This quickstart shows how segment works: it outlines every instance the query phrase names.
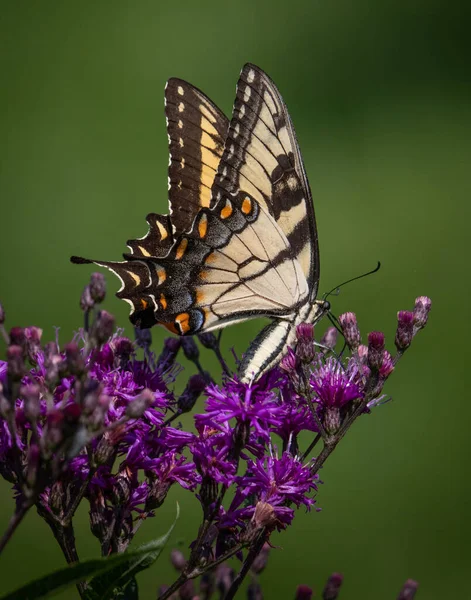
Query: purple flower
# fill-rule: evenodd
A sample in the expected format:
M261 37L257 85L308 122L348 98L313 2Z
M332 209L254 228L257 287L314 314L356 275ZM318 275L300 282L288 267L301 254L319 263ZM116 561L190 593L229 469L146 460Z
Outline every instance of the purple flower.
M317 426L311 411L305 400L301 400L296 404L287 404L285 413L281 424L272 427L272 431L280 436L283 441L287 443L293 435L298 435L301 431L308 430L313 432L317 432Z
M232 447L232 432L226 433L221 433L206 427L200 437L193 442L190 447L197 470L203 476L208 477L215 482L230 486L235 477L237 469L237 462L230 455L230 451Z
M329 357L315 369L311 376L310 383L315 395L314 400L320 404L323 408L330 407L340 408L353 400L358 399L363 397L363 391L361 386L357 383L358 375L358 369L353 360L350 361L346 369L343 366L335 357Z
M266 457L253 462L248 467L246 475L238 478L238 495L241 499L254 495L257 499L277 507L281 507L287 502L291 502L298 506L303 504L309 508L314 503L314 499L308 495L312 492L317 490L317 475L312 475L309 466L305 466L296 458L286 451L281 458Z
M264 439L269 440L269 426L280 426L286 411L277 401L276 394L258 384L247 384L230 380L222 390L217 385L209 385L207 389L208 399L206 403L206 412L202 415L197 415L197 422L202 423L224 423L234 419L239 423L247 424L253 427L255 434Z

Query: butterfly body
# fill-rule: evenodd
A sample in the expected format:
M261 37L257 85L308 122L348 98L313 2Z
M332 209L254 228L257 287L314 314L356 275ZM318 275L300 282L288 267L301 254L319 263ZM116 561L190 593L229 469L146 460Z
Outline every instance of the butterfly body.
M279 361L287 346L294 344L296 326L302 322L316 322L328 309L328 303L316 299L319 277L319 259L317 233L311 195L290 117L275 85L259 68L249 64L242 71L231 121L198 89L179 79L170 79L166 88L166 111L170 153L169 174L170 215L164 216L151 213L147 218L149 231L145 238L127 241L130 252L124 255L124 262L90 261L74 257L73 262L92 262L110 269L121 279L122 287L116 295L131 304L131 322L142 328L159 324L179 335L191 335L260 316L270 317L274 320L258 335L244 356L239 372L243 380L256 378Z

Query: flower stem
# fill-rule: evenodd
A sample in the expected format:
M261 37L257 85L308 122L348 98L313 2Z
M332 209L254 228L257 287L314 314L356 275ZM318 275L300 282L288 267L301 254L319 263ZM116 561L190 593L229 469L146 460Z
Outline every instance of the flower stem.
M302 455L300 461L302 462L308 457L311 452L315 447L321 438L322 437L320 433L318 433L313 440L306 450Z
M213 569L239 552L244 548L244 543L238 543L226 553L220 556L215 560L203 566L197 567L188 572L184 571L172 585L162 594L158 598L158 600L166 600L175 592L187 581L195 578Z
M244 579L261 550L266 540L266 532L264 528L258 536L250 548L247 556L242 567L235 578L230 588L224 598L224 600L232 600L239 589Z
M0 554L2 552L14 533L28 511L34 503L31 499L24 501L19 508L11 518L6 530L3 535L0 541Z

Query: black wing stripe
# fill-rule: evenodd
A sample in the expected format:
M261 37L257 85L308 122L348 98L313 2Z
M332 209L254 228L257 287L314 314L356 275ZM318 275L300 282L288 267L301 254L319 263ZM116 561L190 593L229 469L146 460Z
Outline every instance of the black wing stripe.
M209 206L211 197L210 190L216 175L223 149L228 127L228 120L218 108L199 90L183 80L173 78L168 81L165 93L166 104L165 109L169 142L170 161L169 166L169 200L173 227L177 234L190 230L195 216L202 207Z

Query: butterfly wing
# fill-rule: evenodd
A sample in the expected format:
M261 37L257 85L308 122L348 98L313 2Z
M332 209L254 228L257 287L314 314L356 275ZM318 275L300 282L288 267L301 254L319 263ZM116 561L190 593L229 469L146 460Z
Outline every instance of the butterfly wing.
M272 216L285 234L293 253L301 265L309 286L311 302L316 298L319 276L319 257L317 231L311 193L293 126L285 104L275 84L263 71L254 65L248 63L242 70L237 86L237 94L226 143L226 150L220 164L213 188L213 197L216 202L223 193L233 193L241 189L252 195L264 210Z
M201 208L209 206L211 190L223 151L229 125L229 121L219 108L200 90L187 82L177 78L170 78L165 89L165 109L170 156L168 174L170 216L165 216L152 213L147 216L150 232L142 239L129 240L127 244L133 257L161 257L166 255L178 235L190 229L196 215Z
M92 261L113 271L121 280L122 286L117 296L132 305L130 320L139 327L150 327L158 322L179 335L189 335L222 327L228 324L262 315L283 316L290 315L308 296L307 283L297 260L292 256L286 238L274 220L249 195L240 193L237 197L224 197L211 208L200 209L191 231L180 235L165 258L145 257L122 262Z
M123 281L118 296L131 304L131 321L142 328L158 323L183 336L210 330L260 315L275 317L275 321L257 338L241 368L244 379L252 373L259 374L278 360L293 329L293 324L317 292L319 267L317 237L310 191L293 128L285 106L275 85L261 70L252 65L245 65L238 83L236 101L229 130L225 118L199 91L180 80L171 80L166 93L171 158L169 181L173 243L165 254L147 254L140 249L126 256L123 263L93 261L112 270ZM149 233L149 237L161 235L162 222L158 221ZM222 152L221 140L227 136Z

